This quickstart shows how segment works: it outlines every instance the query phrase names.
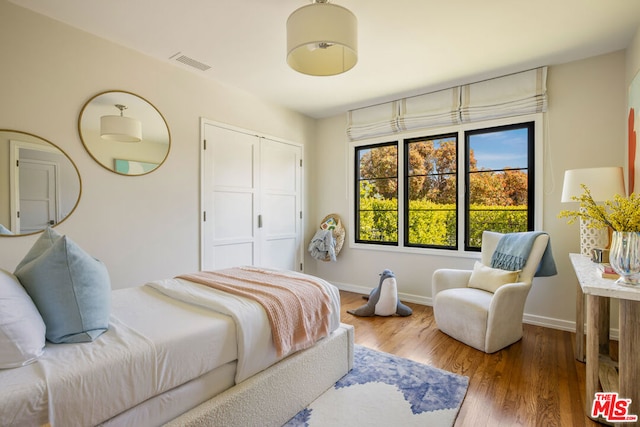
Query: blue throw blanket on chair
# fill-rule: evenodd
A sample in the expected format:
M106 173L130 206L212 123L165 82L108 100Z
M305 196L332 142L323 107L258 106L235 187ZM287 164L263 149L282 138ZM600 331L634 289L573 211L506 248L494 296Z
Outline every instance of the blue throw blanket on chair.
M491 267L514 271L522 269L526 262L534 242L539 235L548 233L542 232L535 231L531 232L524 232L504 234L500 239L492 256L491 263ZM541 277L546 277L556 275L557 271L552 253L550 241L549 241L537 270L534 276Z

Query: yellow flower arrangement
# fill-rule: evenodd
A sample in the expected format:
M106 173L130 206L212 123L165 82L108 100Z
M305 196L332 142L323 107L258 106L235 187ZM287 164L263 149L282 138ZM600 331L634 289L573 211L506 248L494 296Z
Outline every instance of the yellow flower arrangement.
M597 205L588 189L583 183L582 187L585 193L578 197L572 197L572 199L580 202L580 210L576 211L564 210L559 213L559 218L569 217L569 225L579 219L587 220L589 228L595 228L610 227L615 231L621 231L640 232L640 197L634 193L627 197L616 194L613 201L607 200L601 205Z

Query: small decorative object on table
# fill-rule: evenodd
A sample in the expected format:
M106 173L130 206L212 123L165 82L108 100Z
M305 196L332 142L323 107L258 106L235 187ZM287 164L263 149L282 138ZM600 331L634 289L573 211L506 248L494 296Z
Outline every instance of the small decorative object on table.
M617 279L621 276L611 267L610 263L600 263L596 265L598 266L598 268L601 273L601 277L603 278L612 279Z
M597 205L591 196L589 189L583 184L584 193L579 197L574 197L575 200L580 202L581 211L561 211L558 217L569 217L571 223L580 218L590 220L593 227L608 227L613 230L609 255L610 266L621 276L616 282L617 284L635 286L640 285L640 197L634 193L627 197L616 194L613 201L608 200L602 205Z

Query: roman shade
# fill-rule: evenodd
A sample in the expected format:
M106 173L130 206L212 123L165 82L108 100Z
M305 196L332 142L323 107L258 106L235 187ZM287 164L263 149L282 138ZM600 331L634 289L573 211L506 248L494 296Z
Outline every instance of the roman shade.
M368 107L348 111L347 135L351 141L394 134L405 131L434 128L464 123L543 112L547 111L547 93L546 88L547 66L475 83L464 85Z
M524 72L462 86L461 91L461 101L460 116L462 122L470 122L543 112L547 109L546 85L547 67Z
M348 118L347 134L351 140L355 140L398 133L398 120L399 110L398 101L394 101L350 111L349 110L347 120Z
M440 91L403 99L400 103L399 129L404 131L409 130L445 126L459 123L460 90L458 86Z

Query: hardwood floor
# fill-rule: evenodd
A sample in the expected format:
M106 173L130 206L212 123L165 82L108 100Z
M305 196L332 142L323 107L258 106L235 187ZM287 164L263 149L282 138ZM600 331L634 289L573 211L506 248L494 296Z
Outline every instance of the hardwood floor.
M470 385L456 422L455 426L599 426L585 415L585 366L574 358L574 333L524 324L524 339L494 354L486 354L463 344L439 331L435 324L432 307L407 303L414 311L410 317L356 317L345 311L365 304L361 294L341 291L342 306L341 321L355 326L355 343L368 347L397 355L465 376L470 377Z

